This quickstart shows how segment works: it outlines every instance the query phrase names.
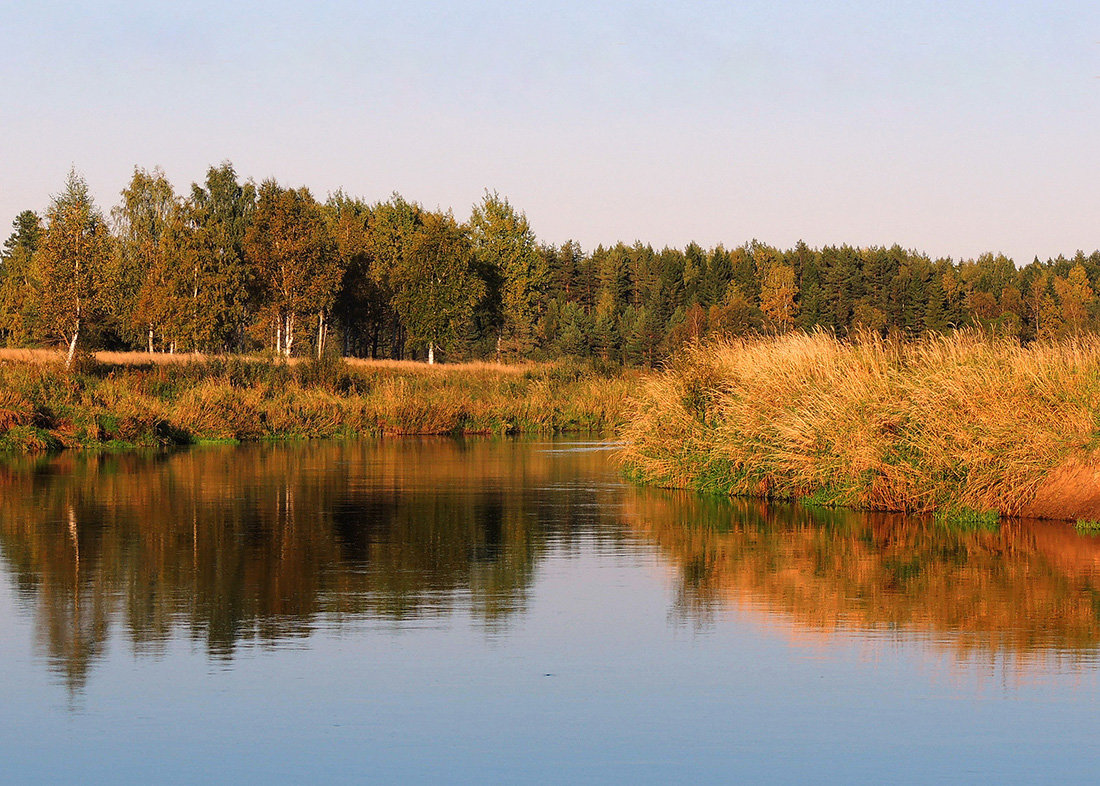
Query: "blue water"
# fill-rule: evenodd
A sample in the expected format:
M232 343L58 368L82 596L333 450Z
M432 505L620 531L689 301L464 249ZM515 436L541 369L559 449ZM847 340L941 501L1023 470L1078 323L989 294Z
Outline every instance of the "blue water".
M1093 781L1100 761L1096 649L1100 624L1079 611L1093 594L1092 542L1073 532L1020 526L1006 534L941 532L927 522L871 521L846 513L818 520L810 513L631 489L619 482L609 450L541 442L407 442L215 448L167 456L73 458L13 463L0 480L0 763L11 782L634 782L739 781L758 782ZM875 583L875 570L892 571L901 545L880 533L894 525L916 533L906 545L934 580Z

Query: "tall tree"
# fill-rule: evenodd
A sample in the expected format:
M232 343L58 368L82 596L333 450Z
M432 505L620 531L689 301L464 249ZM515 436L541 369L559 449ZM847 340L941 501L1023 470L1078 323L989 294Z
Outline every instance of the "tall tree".
M1058 277L1054 279L1055 290L1061 310L1062 323L1067 332L1077 334L1086 327L1089 317L1089 308L1096 299L1096 295L1090 286L1088 276L1082 264L1077 263L1071 269L1066 277Z
M13 222L13 232L6 240L0 253L0 334L8 343L27 339L30 327L27 323L28 296L30 289L31 264L42 230L40 218L35 212L27 210L20 213Z
M470 235L478 268L493 271L499 283L499 329L496 352L516 356L527 356L535 346L537 321L544 304L543 296L548 283L549 272L544 255L539 252L536 240L524 213L516 211L506 199L493 192L486 192L482 202L473 208L470 223Z
M385 310L391 318L385 332L388 338L391 356L398 359L405 356L407 332L402 313L395 307L394 295L404 276L403 271L410 269L413 264L410 256L413 239L423 226L425 212L419 204L410 202L395 192L390 199L372 206L368 223L367 250L371 257L370 266L370 275L380 289L382 296L390 306Z
M389 299L387 294L371 274L370 230L371 208L362 201L338 192L326 202L325 211L336 245L337 252L344 274L334 306L334 318L339 321L343 334L345 354L366 352L372 357L377 357L382 330L389 310ZM318 345L323 348L323 336Z
M41 323L46 333L61 338L68 346L66 368L71 366L81 333L101 312L100 296L104 274L111 252L111 241L104 217L92 200L86 182L75 171L70 172L64 190L53 199L46 213L46 226L33 258L33 276Z
M254 315L256 300L259 296L258 283L244 253L244 238L256 204L256 187L250 182L240 183L231 162L209 168L203 185L193 184L189 200L190 224L202 233L195 239L199 249L208 248L205 258L201 260L207 301L205 317L212 323L210 340L219 342L227 348L243 348L246 324Z
M408 331L408 340L413 346L426 348L429 364L434 363L436 350L452 346L472 320L474 309L485 294L484 284L473 272L473 251L470 241L450 213L423 213L421 226L413 233L407 248L390 274L394 292L394 304Z
M795 274L792 266L784 264L772 264L765 274L761 285L760 308L769 324L776 332L783 333L793 329L798 310Z
M168 231L179 203L171 185L158 167L151 172L135 167L130 183L121 193L122 201L112 211L117 242L115 260L107 292L107 305L120 329L133 327L145 333L148 352L153 353L155 333L167 324L171 300L166 278L174 271L169 262Z
M321 209L306 188L284 189L272 180L261 184L257 206L245 238L246 253L255 270L274 324L274 347L277 354L291 358L296 332L301 326L301 318L309 314L318 315L318 321L323 326L324 314L331 309L341 277L336 246Z

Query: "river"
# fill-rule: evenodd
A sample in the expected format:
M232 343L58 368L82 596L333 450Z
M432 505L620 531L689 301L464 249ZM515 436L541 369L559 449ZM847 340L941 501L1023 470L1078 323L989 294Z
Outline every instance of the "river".
M212 446L172 452L10 457L0 463L0 752L5 780L86 782L663 782L706 781L924 782L928 780L1092 781L1099 765L1100 540L1060 523L1005 521L998 529L956 530L926 519L807 508L630 487L617 474L611 445L577 441L411 439Z

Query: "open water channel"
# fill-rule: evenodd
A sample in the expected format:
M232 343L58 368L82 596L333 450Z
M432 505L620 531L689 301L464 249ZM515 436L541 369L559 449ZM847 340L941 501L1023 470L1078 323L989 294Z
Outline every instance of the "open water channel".
M122 782L269 781L512 782L871 781L1093 781L1100 770L1100 541L1059 523L1005 522L997 531L953 531L924 519L778 506L630 487L619 479L609 446L578 441L405 440L377 442L319 442L200 448L171 453L10 458L0 463L0 768L6 781Z

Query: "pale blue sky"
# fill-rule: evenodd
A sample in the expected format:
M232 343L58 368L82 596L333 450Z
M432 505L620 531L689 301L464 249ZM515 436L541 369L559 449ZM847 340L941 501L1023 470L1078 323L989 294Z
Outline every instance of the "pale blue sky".
M229 158L243 176L311 187L319 199L339 187L374 201L396 190L431 207L451 207L464 219L485 188L496 189L526 211L539 238L555 243L576 237L586 248L623 239L681 246L690 240L737 245L753 237L785 247L796 242L904 245L958 258L1002 250L1020 261L1100 247L1100 4L1093 2L707 2L227 3L223 1L184 4L0 2L0 221L5 229L20 209L43 209L73 164L84 173L104 210L114 204L134 165L163 167L179 189L202 177L208 165Z

